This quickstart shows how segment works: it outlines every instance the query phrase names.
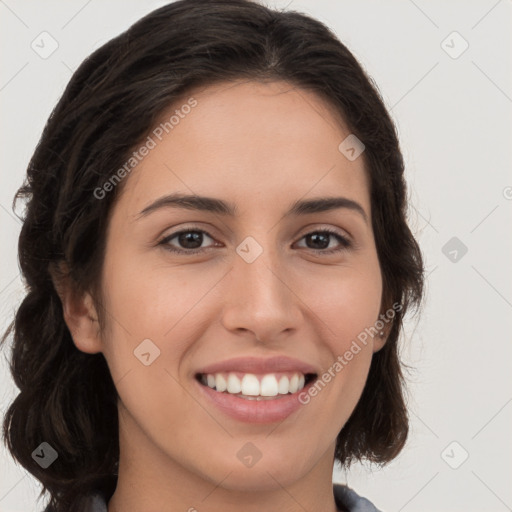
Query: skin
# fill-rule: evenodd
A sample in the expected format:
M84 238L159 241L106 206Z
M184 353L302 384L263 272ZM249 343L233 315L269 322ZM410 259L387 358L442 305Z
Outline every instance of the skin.
M102 279L103 301L109 327L100 333L97 311L89 294L76 298L70 291L62 291L65 318L77 347L87 353L103 352L119 394L120 460L118 487L108 505L108 511L213 511L336 511L332 490L332 473L336 437L354 409L363 390L373 353L382 348L386 339L373 338L315 398L280 423L268 425L242 423L225 415L198 393L193 375L202 366L237 356L291 355L326 371L366 327L373 326L381 311L382 279L370 220L347 208L287 218L282 215L296 199L343 196L358 202L371 220L369 188L362 157L350 162L337 148L349 133L342 121L320 97L285 82L235 81L195 90L169 110L170 114L192 95L198 103L128 176L110 217ZM137 220L138 213L159 197L174 192L209 196L235 203L239 213L234 217L176 208L162 208ZM182 255L170 252L158 241L185 228L205 230L202 241L203 254ZM347 250L331 235L326 250L305 235L330 227L354 243ZM147 367L134 356L134 350L148 337L160 349L160 356ZM249 264L234 250L249 235L264 249L255 261ZM237 453L249 440L261 451L262 458L249 469L237 457ZM176 237L166 245L188 250ZM339 253L325 254L330 248L343 248Z

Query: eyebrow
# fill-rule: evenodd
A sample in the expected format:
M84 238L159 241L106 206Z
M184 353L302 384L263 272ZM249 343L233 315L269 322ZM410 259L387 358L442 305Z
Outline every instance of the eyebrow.
M136 216L136 220L146 216L153 212L162 208L180 208L190 210L209 212L232 217L236 216L238 209L235 204L230 203L220 199L210 197L175 193L175 194L166 195L159 198L147 206ZM321 197L307 200L298 200L294 202L284 216L285 217L303 215L328 211L342 208L351 210L360 214L366 223L368 223L368 219L364 208L357 202L348 198L342 197Z

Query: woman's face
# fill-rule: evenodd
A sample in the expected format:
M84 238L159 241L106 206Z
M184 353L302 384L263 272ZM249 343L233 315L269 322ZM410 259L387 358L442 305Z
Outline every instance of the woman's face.
M384 342L375 336L337 372L334 367L360 333L375 324L381 310L382 280L372 229L369 188L362 157L350 160L338 147L349 134L329 107L317 95L284 83L237 82L203 88L185 97L162 118L164 123L178 109L171 128L155 128L147 153L129 175L110 218L102 283L109 329L95 347L105 355L119 394L121 456L157 480L177 469L230 489L262 489L288 485L318 470L331 472L335 440L362 393L373 352L381 348ZM330 369L333 376L305 405L299 402L301 375L314 373L319 377ZM351 201L337 208L292 208L298 202L342 197ZM214 199L177 204L161 199L173 195L191 195ZM239 380L250 400L237 396ZM183 107L192 95L197 103L191 108ZM221 391L224 379L232 392ZM327 228L336 235L320 233Z

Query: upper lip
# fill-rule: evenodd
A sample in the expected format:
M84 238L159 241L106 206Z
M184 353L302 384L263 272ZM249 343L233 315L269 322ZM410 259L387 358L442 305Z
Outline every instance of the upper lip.
M296 372L305 374L312 373L318 373L314 367L300 360L286 356L276 356L268 358L248 357L239 357L211 364L200 369L197 373L206 374L213 374L223 372L227 372L258 373L265 374L281 372Z

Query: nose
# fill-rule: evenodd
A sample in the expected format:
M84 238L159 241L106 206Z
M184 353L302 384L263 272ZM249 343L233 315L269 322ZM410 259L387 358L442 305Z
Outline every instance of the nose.
M237 256L232 269L227 278L224 291L224 304L222 318L222 325L231 332L248 334L263 343L269 343L283 339L299 328L303 318L302 310L304 304L294 291L291 272L287 271L279 257L275 252L264 250L256 260L251 263L246 262L243 258Z

